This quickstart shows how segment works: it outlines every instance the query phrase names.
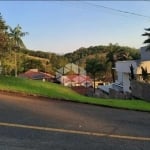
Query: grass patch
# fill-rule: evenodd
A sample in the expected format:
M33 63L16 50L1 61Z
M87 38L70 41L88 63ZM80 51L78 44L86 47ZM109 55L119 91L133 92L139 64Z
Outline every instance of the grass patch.
M100 105L118 108L130 109L133 110L150 111L150 103L140 100L127 100L111 99L93 98L84 96L77 93L69 88L56 84L47 82L38 81L26 79L17 78L13 77L8 77L0 76L0 90L11 91L15 92L19 92L27 94L31 94L35 95L42 96L50 98L61 99L70 101L74 101L78 102L85 103Z

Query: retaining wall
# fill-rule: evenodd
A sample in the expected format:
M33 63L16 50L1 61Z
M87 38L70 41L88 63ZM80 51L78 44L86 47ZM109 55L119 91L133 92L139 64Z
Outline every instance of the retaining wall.
M149 83L145 83L137 81L131 81L131 85L132 95L133 96L137 98L145 100L150 102L150 84Z

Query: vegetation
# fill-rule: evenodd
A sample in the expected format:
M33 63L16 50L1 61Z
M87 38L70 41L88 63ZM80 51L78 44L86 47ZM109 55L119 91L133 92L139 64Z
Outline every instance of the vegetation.
M10 26L9 29L10 31L9 36L11 40L12 44L11 45L12 49L14 49L15 53L15 60L14 58L15 64L15 75L17 78L17 71L18 73L17 64L17 55L16 51L21 49L22 48L26 48L21 38L25 36L25 35L29 33L25 32L20 31L22 30L22 29L18 24L17 27L16 26L13 30Z
M5 23L5 22L2 17L0 13L0 60L2 64L2 58L6 56L6 52L8 52L9 48L9 41L10 43L8 33L7 31L8 27Z
M134 80L135 78L134 72L134 68L132 64L131 64L129 68L130 68L130 80Z
M0 76L0 90L6 91L17 92L29 95L43 96L45 97L62 100L66 100L84 103L106 106L111 107L121 108L134 110L149 111L150 111L150 103L138 100L126 100L108 99L103 99L87 97L78 94L70 89L57 84L46 82L31 80L23 79L12 77L8 77Z
M96 75L100 73L101 71L105 70L104 63L102 63L98 57L96 58L87 59L86 64L86 70L89 75L93 78L94 82L94 92L95 94L95 89Z
M147 50L149 50L150 52L150 28L148 28L144 30L149 32L145 32L145 33L141 35L144 36L148 36L148 39L145 40L144 43L149 45L147 45Z
M142 65L141 67L142 73L142 77L145 82L147 82L148 78L148 74L146 66L145 69Z

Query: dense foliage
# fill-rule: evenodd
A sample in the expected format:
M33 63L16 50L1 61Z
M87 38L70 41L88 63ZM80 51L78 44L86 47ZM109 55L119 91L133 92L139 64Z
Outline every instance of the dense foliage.
M143 34L141 35L143 36L147 36L148 37L144 42L144 44L147 44L147 50L149 50L150 52L150 28L146 28L145 31L147 31Z
M88 74L89 72L89 75L93 78L94 82L94 93L95 91L95 86L96 76L99 76L101 72L105 71L105 67L103 62L101 61L100 60L97 56L96 58L87 59L86 64L86 68L85 68L87 72Z

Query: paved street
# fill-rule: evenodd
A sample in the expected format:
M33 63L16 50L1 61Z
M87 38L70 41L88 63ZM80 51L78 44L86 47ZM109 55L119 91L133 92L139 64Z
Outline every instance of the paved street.
M123 110L107 108L91 105L75 103L63 101L50 100L42 98L30 97L21 97L17 96L5 95L0 94L0 150L66 150L109 150L113 149L118 150L149 150L150 144L150 113L144 112L140 112Z

